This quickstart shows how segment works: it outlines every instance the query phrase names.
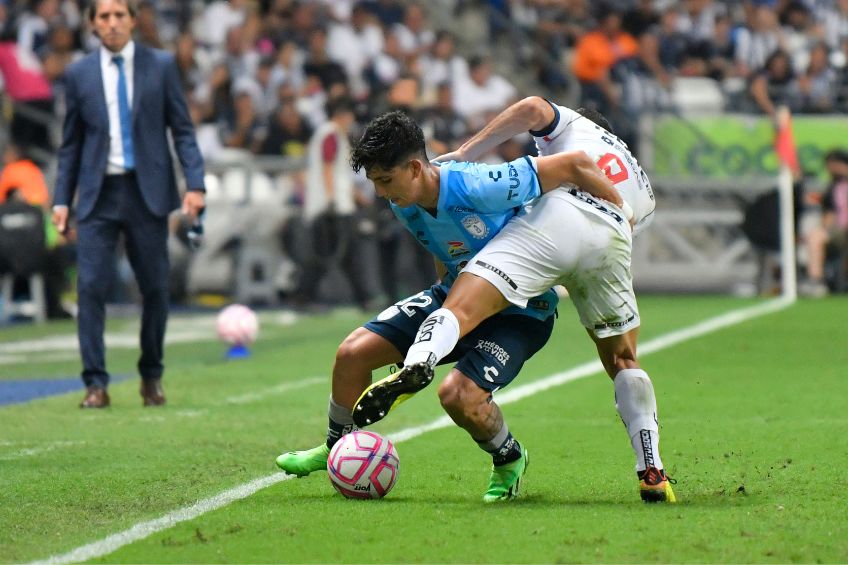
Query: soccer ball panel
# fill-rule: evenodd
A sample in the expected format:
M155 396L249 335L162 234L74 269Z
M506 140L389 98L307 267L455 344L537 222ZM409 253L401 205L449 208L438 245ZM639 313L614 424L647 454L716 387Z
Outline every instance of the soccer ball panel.
M373 432L359 430L343 436L333 447L328 458L328 476L335 489L348 498L382 498L393 488L398 476L399 461L396 449L389 440Z

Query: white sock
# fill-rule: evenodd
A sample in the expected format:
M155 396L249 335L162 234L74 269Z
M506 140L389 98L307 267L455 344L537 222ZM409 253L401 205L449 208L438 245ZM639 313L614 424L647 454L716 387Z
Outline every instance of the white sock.
M458 342L460 330L458 320L450 310L444 308L440 308L429 315L420 326L413 345L409 348L404 363L404 367L415 363L426 362L433 366L452 351Z
M653 466L659 469L664 469L660 456L656 401L652 383L647 373L640 369L626 369L617 373L614 380L616 407L623 422L627 429L636 458L636 472L642 472L649 466Z

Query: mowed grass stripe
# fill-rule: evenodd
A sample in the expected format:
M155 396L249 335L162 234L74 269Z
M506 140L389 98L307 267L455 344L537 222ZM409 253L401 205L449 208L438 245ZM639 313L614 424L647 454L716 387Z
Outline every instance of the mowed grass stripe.
M139 523L123 531L94 542L79 547L66 553L31 563L70 563L89 560L107 555L126 545L144 539L153 534L245 498L264 488L291 478L281 473L275 473L228 490L156 519ZM729 312L685 328L664 334L645 343L640 348L641 355L646 355L749 320L787 308L794 301L783 299L777 299L766 303ZM568 371L555 374L505 392L498 396L498 403L502 405L514 402L537 393L598 372L602 370L600 362L595 361L582 364ZM397 443L412 439L426 433L453 425L449 417L444 416L422 426L416 426L388 434Z

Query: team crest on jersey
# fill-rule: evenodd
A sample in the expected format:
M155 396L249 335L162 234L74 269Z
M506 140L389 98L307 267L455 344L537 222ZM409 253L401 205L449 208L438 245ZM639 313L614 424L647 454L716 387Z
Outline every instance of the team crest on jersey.
M477 239L484 239L488 234L488 228L483 220L477 215L467 215L462 220L462 225L471 236Z
M465 245L463 241L448 241L448 252L451 258L455 258L470 254L471 252Z

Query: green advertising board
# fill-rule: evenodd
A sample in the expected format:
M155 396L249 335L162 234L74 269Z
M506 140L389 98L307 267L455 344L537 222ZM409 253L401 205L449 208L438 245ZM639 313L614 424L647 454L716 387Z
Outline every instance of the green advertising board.
M775 131L772 121L764 116L739 115L729 114L721 116L683 119L676 116L660 116L655 119L653 131L653 174L681 177L698 177L727 178L776 174L779 165L774 150ZM828 150L838 147L848 148L848 117L840 115L822 116L794 116L792 122L794 135L800 163L804 171L819 175L823 174L823 156Z

